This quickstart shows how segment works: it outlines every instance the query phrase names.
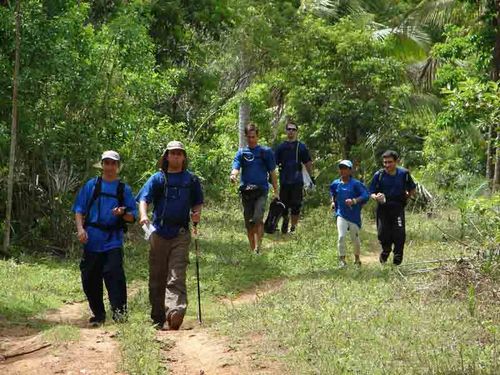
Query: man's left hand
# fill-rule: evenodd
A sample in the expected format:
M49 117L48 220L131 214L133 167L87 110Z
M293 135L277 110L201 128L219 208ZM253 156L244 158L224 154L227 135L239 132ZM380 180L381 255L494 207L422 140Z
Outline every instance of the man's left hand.
M201 212L199 211L193 211L191 214L191 219L193 223L199 223L199 222L201 218Z

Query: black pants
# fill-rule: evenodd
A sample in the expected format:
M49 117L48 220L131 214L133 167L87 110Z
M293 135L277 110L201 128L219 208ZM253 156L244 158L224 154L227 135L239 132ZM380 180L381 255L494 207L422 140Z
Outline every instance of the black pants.
M403 253L405 241L405 218L404 205L398 202L394 202L388 201L387 203L378 205L377 210L377 225L378 239L382 249L380 256L380 262L385 263L387 260L391 251L394 251L393 263L397 265L401 264L403 259Z
M83 289L87 297L91 310L95 317L105 319L105 309L103 301L103 279L105 284L113 313L125 314L127 302L126 281L123 265L123 251L120 247L104 252L98 252L84 251L80 266Z
M299 215L302 204L303 196L303 184L296 184L294 185L280 185L280 199L286 208L285 214L282 216L287 217L288 213L290 210L292 215Z

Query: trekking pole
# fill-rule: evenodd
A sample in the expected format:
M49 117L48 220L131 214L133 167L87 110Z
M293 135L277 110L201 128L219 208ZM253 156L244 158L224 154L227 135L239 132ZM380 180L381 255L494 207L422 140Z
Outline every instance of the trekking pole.
M200 282L199 265L199 252L198 241L197 224L199 223L194 223L195 245L195 252L196 258L195 256L196 262L195 260L196 266L197 287L198 307L198 320L201 325L202 323L201 302Z

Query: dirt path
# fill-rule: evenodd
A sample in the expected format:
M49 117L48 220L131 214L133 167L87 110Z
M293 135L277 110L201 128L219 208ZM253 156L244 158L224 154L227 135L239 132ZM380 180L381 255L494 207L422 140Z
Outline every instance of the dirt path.
M116 374L120 355L118 344L114 339L115 333L104 327L91 329L86 327L89 314L86 302L65 305L58 310L51 310L40 316L34 318L50 325L69 325L78 327L79 337L76 341L63 342L59 344L47 342L42 333L23 327L11 327L1 331L0 346L0 353L6 360L0 363L0 374L34 374L38 375L53 374Z
M285 373L281 364L268 358L262 356L254 349L261 345L259 336L245 338L245 342L232 343L228 338L220 336L215 332L198 324L196 320L186 320L180 331L159 331L157 335L158 340L164 343L164 354L171 374L176 375L244 375L249 374L272 375ZM242 304L258 302L259 297L277 290L283 285L284 280L271 280L263 283L241 294L233 299L223 299L221 302L227 305L237 306Z

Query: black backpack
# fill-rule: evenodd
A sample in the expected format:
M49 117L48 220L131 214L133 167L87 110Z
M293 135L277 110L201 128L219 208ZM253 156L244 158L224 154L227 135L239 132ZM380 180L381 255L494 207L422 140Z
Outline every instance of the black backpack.
M279 200L276 198L271 201L269 209L268 215L264 224L264 229L266 233L271 234L276 231L277 225L280 219L283 215L286 209L285 205Z
M85 227L89 226L101 229L107 231L112 231L123 230L125 234L128 230L127 223L123 218L119 216L117 224L113 225L106 225L96 222L90 222L88 218L90 210L95 201L99 202L98 203L98 219L100 216L100 200L97 199L101 196L106 196L116 198L118 201L118 206L121 207L125 206L125 200L124 195L125 185L120 179L117 189L116 194L111 194L102 192L102 177L98 176L96 180L94 187L92 196L88 203L86 213L87 213L84 225Z

